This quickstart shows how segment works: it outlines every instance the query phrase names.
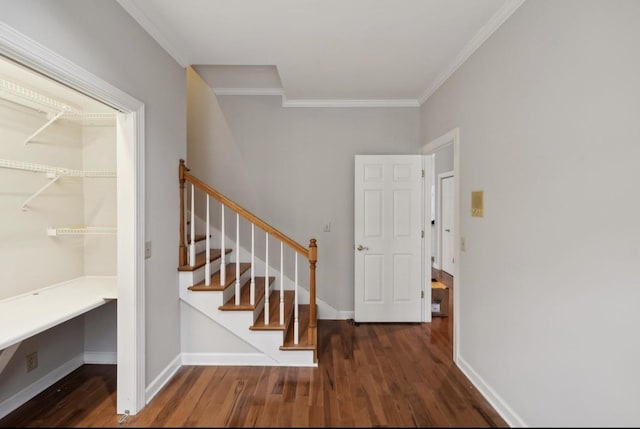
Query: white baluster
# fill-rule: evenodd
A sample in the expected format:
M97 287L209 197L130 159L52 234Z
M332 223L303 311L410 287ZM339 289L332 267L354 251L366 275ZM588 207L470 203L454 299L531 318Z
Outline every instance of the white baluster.
M221 254L220 277L220 285L226 285L226 260L225 237L225 207L223 203L221 206L222 213L221 211Z
M210 211L209 204L210 206L209 197L207 193L206 200L206 252L205 275L205 286L209 286L211 283L211 279L210 246Z
M265 272L265 289L264 312L264 321L265 325L269 325L269 277L268 279L269 273L269 259L268 232L266 232L266 241Z
M195 238L195 217L194 202L194 198L195 188L193 184L191 186L191 198L190 229L190 236L189 253L190 259L189 264L191 267L195 266L196 255Z
M240 221L240 217L238 213L236 215L236 247L235 264L236 268L235 291L235 305L238 306L240 305L240 248L239 244L240 236L239 237L240 231L239 227Z
M298 308L298 256L297 252L294 252L295 256L295 264L294 287L294 344L298 345L299 341L299 331Z
M284 276L283 274L284 268L283 264L284 246L283 242L281 242L280 251L280 295L279 318L279 324L282 325L284 324L284 309L285 305L284 296Z
M251 269L250 292L250 305L255 305L255 272L254 268L255 264L255 242L254 238L255 226L252 222L251 229Z

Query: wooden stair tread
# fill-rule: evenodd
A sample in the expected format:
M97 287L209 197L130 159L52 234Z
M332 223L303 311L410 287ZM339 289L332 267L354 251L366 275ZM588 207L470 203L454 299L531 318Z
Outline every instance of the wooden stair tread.
M241 289L240 305L235 305L235 295L230 298L226 303L219 307L220 310L227 311L251 311L255 310L257 304L264 299L265 281L264 277L260 276L255 278L255 305L250 305L250 279L245 282ZM275 280L275 276L270 276L269 281L270 285Z
M178 267L178 271L183 271L187 272L194 271L202 267L206 264L206 250L196 254L196 260L194 266L187 265L183 265ZM210 262L214 261L220 258L222 253L220 249L210 249ZM230 253L233 249L226 249L225 252L226 254Z
M194 242L199 242L205 240L206 238L206 234L197 234L196 233ZM186 242L187 240L187 244L190 243L190 237L191 237L188 233L187 237ZM210 236L211 238L211 235Z
M236 265L234 261L225 265L226 269L225 284L223 285L220 284L220 270L211 275L211 284L207 287L204 280L188 288L190 291L220 291L225 289L234 283L236 279ZM251 263L240 263L240 276L251 267Z
M287 330L283 344L280 348L282 350L315 350L316 346L308 344L308 333L310 304L300 304L298 309L299 331L299 339L298 344L294 344L294 322L292 319L288 330Z
M269 318L270 322L268 326L264 322L264 308L263 310L258 318L250 328L252 330L268 330L272 331L274 330L285 331L287 328L292 317L293 306L294 302L294 291L290 290L284 290L284 324L280 325L279 320L280 292L281 291L277 290L270 295L269 308Z

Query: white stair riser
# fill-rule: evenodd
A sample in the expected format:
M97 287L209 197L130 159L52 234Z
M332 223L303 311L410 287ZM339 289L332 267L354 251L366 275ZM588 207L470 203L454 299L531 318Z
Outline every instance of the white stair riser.
M224 290L223 295L223 301L226 302L230 299L235 295L235 282L229 286ZM245 272L241 274L240 279L240 283L241 289L246 281L250 279L250 270L246 270ZM235 275L235 266L230 266L232 267L227 267L227 275Z
M181 289L192 286L198 283L203 281L205 277L205 265L193 271L183 271L179 272L179 285ZM220 258L210 263L211 274L216 273L220 268L221 262Z

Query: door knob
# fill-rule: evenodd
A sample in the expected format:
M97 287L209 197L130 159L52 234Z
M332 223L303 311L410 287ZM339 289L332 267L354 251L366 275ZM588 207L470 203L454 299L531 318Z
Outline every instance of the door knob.
M358 245L357 248L358 251L367 250L368 250L368 247L365 247L361 245Z

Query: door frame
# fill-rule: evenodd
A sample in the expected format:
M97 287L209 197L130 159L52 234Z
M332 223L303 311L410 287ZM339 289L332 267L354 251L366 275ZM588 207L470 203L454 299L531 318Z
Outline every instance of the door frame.
M144 131L145 105L138 100L0 21L0 54L31 69L89 96L126 114L132 123L123 139L123 143L128 152L118 154L117 167L118 182L117 189L118 212L117 255L118 263L117 284L118 289L117 312L117 399L116 413L121 414L135 414L145 406L145 331L144 302L145 291L144 254L145 230L144 195L145 171L144 147L145 137Z
M443 254L443 247L442 249L443 242L442 238L443 234L442 228L443 224L442 219L442 180L449 177L454 177L454 185L455 183L455 179L454 170L449 171L438 174L436 181L436 223L438 232L436 238L436 249L437 253L436 258L437 265L439 270L443 270L442 258Z
M460 132L459 128L454 128L437 138L426 143L422 147L421 152L424 156L426 165L427 160L433 164L433 155L440 149L448 145L453 145L453 158L454 196L454 255L456 263L454 266L454 273L455 285L453 289L453 336L452 340L453 346L453 361L458 364L459 321L460 319L459 304L461 293L464 289L459 276L461 262L460 255L460 162ZM428 216L424 216L425 222L425 239L423 260L425 277L423 284L426 286L431 284L431 254L432 238L430 223L427 225ZM430 213L430 198L425 198L425 213ZM424 305L430 308L430 289L424 296L429 298L424 300ZM429 310L427 319L431 319ZM427 261L429 269L426 269ZM425 186L429 185L427 180Z

